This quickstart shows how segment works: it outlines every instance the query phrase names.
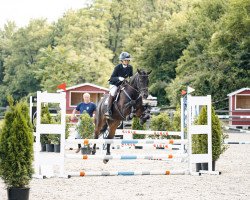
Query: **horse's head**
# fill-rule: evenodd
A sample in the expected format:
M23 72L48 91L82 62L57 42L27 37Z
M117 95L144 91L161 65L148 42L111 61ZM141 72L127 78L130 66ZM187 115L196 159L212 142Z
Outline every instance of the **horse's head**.
M149 75L151 72L152 71L146 72L143 70L137 69L137 72L134 77L133 86L138 90L140 94L143 98L144 99L146 99L148 96L148 89L149 79Z

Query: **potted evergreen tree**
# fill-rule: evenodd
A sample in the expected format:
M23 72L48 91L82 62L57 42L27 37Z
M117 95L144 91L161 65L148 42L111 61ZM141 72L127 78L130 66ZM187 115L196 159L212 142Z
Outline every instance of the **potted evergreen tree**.
M52 142L53 146L54 144L54 152L59 153L60 151L60 135L58 134L51 134L52 137L53 135Z
M84 112L80 117L80 123L77 127L76 129L83 139L89 139L93 138L94 128L93 118L90 117L88 113ZM91 149L89 144L83 144L85 145L81 147L81 153L84 154L91 154L92 149Z
M211 114L212 126L212 170L215 171L215 164L216 162L219 158L222 153L226 151L227 147L227 145L223 144L224 139L228 136L227 135L223 133L223 132L220 121L218 117L215 113L213 106L212 108ZM199 135L194 135L193 138L193 142L192 149L193 153L198 154L206 154L207 152L208 147L207 140L207 135L203 135L201 134ZM202 125L208 124L207 123L207 108L204 106L201 110L197 120L197 124ZM200 169L204 170L208 170L208 163L202 163L196 165L197 169L196 172Z
M0 176L3 180L7 188L7 193L8 199L29 200L29 188L28 186L31 179L34 171L32 166L33 158L33 129L29 119L28 105L24 102L20 102L14 105L13 97L8 97L8 99L10 106L9 110L5 113L4 124L0 136Z
M54 145L54 152L59 153L60 153L60 146L61 136L58 134L54 134L52 141L52 142ZM70 132L69 127L70 129L70 123L69 125L70 119L70 117L66 117L65 133L65 138L66 140L69 136ZM56 117L60 119L61 117L61 115L59 115ZM57 122L59 121L58 119Z
M54 139L54 135L48 134L41 134L41 138L40 139L42 150L43 150L45 144L45 148L46 152L54 152L54 144L52 144L52 140ZM41 110L41 124L53 124L54 122L50 114L48 104L47 104L43 105L43 106Z

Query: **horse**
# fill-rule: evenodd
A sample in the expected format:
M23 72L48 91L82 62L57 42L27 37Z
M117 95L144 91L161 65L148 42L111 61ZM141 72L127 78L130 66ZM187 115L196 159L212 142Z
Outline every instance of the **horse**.
M94 138L98 139L99 135L103 133L108 129L108 134L107 139L113 139L117 128L123 120L127 118L131 118L135 116L140 118L140 122L141 124L145 123L148 118L150 117L149 112L148 106L143 104L143 99L146 99L148 97L148 93L149 75L152 71L148 72L138 69L137 72L128 81L125 79L122 84L118 87L116 96L114 101L112 105L112 118L108 119L104 115L107 109L106 101L109 94L105 95L98 103L95 116L95 125ZM110 144L107 144L107 150L106 155L110 155ZM92 154L96 154L96 144L93 144ZM109 160L105 159L102 161L106 164Z

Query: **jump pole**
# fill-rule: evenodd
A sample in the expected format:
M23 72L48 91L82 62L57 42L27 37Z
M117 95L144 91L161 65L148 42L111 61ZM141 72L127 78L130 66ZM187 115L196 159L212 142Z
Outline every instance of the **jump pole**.
M189 170L187 169L185 170L175 170L157 171L106 171L100 172L92 171L88 171L70 172L69 178L70 177L76 177L93 176L127 176L144 175L187 175L189 174Z

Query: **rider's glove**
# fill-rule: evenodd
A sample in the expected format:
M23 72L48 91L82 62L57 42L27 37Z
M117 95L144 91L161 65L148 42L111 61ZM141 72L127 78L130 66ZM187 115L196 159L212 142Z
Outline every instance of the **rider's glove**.
M119 77L119 81L123 81L125 79L123 77Z

